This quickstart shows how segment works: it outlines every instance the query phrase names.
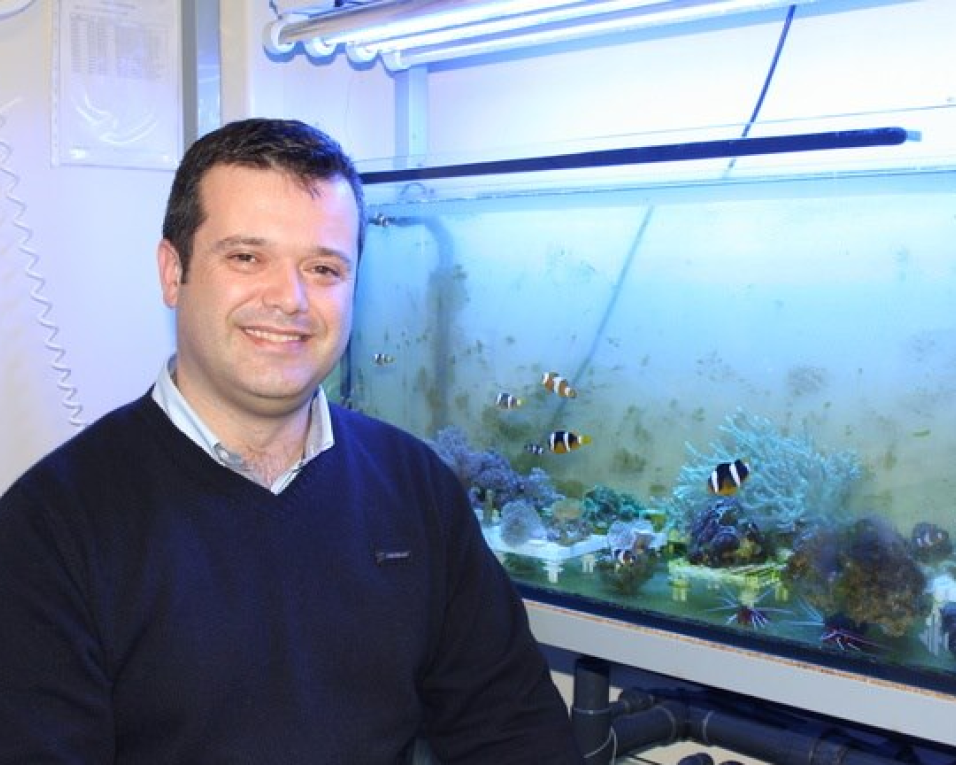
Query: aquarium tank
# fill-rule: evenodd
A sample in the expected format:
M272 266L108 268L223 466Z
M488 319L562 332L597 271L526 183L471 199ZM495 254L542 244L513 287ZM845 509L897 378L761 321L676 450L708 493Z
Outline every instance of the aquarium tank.
M956 664L956 552L956 109L940 107L761 125L750 133L736 125L626 137L591 145L547 146L506 157L429 158L416 164L364 167L371 221L359 276L353 340L329 391L331 398L406 428L429 442L463 482L488 542L525 596L786 657L951 692Z

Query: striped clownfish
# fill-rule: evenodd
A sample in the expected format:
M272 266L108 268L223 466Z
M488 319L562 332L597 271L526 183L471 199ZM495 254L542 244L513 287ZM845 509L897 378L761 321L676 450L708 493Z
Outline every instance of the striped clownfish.
M591 443L591 437L586 435L580 435L570 431L559 430L551 433L548 440L548 448L553 452L559 454L564 454L573 451L586 444Z
M387 353L378 352L373 355L373 359L374 363L378 366L386 366L392 364L395 360L394 356Z
M505 392L501 392L496 395L495 403L496 407L507 410L511 409L515 409L523 405L523 399L516 397L509 393Z
M615 567L618 568L622 566L634 565L636 557L633 551L629 548L614 548L612 551L612 556L615 562Z
M746 480L750 472L749 467L741 459L737 459L733 462L720 463L716 466L709 477L707 487L710 493L722 496L732 495L739 489Z
M546 372L542 378L542 385L550 392L554 393L559 397L572 399L577 397L577 392L567 379L555 372Z
M537 443L530 442L524 445L524 451L534 455L542 455L545 451L545 447Z

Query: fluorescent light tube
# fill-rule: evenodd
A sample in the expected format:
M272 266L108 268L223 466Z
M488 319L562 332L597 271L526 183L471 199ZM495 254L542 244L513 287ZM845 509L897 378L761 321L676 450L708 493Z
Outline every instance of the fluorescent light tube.
M371 61L380 53L388 69L397 70L428 63L538 45L584 39L607 34L815 2L819 0L387 0L383 2L326 12L314 16L288 15L266 28L265 47L273 53L287 53L295 41L305 41L307 53L318 58L331 56L341 44L354 61Z
M383 45L381 52L383 61L389 70L398 71L415 66L538 46L562 43L648 28L685 23L750 11L769 10L779 7L811 3L818 0L708 0L704 2L673 2L655 3L655 7L622 16L540 28L502 30L497 34L489 34L479 40L460 35L457 39L450 38L438 44L427 44L419 46L400 44L404 42L416 42L415 37L404 41L392 41L392 46Z

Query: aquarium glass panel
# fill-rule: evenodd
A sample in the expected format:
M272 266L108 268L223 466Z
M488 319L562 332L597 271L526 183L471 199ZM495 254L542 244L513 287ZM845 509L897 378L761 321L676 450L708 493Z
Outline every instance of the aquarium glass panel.
M903 125L909 138L896 147L805 151L552 170L545 155L515 171L483 172L480 161L455 178L401 174L368 184L372 220L360 273L354 334L336 383L346 404L399 425L427 439L461 477L489 544L525 593L591 611L925 686L948 688L956 665L956 478L956 168L935 136L948 115L937 112L855 119L853 124ZM680 143L686 136L635 137L632 146ZM818 125L788 125L783 133L816 132Z

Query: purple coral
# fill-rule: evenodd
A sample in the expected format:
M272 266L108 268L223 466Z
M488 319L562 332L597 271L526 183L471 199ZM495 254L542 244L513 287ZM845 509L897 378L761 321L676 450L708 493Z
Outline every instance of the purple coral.
M726 498L722 497L705 506L695 517L689 533L688 550L688 560L693 564L716 568L764 562L768 556L767 543L759 528L748 516L736 498Z
M548 473L539 467L533 467L523 479L523 491L525 498L538 509L549 507L566 498L556 490Z
M562 498L554 489L548 474L539 468L533 468L528 476L522 476L513 469L506 458L494 450L477 451L472 449L463 431L454 426L439 431L433 445L440 457L451 467L468 491L474 505L483 506L490 502L499 509L513 501L520 500L528 502L539 509L549 505Z
M474 453L470 447L466 435L461 429L454 427L450 427L439 430L432 445L441 458L456 474L464 485L468 485L467 477L471 474L470 464Z
M541 518L533 506L522 499L507 503L502 509L500 535L502 541L512 547L518 547L531 540L547 540L547 531Z

